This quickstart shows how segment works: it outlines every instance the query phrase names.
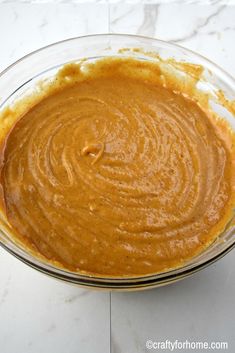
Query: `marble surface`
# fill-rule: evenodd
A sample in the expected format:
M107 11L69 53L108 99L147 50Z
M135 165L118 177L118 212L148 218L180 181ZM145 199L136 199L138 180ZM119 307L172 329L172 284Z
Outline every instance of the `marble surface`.
M55 281L31 269L0 249L0 353L37 353L41 352L60 353L132 353L147 352L145 345L147 339L158 340L168 339L210 341L215 340L227 341L229 346L227 352L235 352L235 303L235 251L229 254L219 262L183 281L169 286L145 292L133 293L112 293L88 291ZM46 3L39 1L35 4L7 1L0 1L0 71L26 53L58 40L85 34L108 32L141 34L175 42L200 53L220 65L235 77L235 1L209 1L207 5L185 2L169 2L159 1L154 5L152 1L147 4L121 4L114 1L80 4L79 1Z

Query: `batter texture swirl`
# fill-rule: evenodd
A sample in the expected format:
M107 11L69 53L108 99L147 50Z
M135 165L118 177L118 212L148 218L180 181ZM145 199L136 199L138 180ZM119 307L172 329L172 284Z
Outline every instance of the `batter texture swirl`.
M45 98L22 116L7 136L3 150L4 158L1 171L1 181L7 218L21 241L35 249L49 260L56 261L66 268L75 271L85 271L93 274L119 276L148 274L176 267L199 252L212 242L228 220L231 192L231 158L229 149L218 133L217 127L196 102L165 87L115 73L106 77L96 76L69 86Z

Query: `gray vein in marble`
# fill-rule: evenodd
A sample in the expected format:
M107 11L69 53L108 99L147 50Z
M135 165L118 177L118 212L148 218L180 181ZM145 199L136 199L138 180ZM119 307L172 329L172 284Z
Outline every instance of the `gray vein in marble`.
M223 10L227 7L226 5L222 5L213 13L204 19L204 21L190 32L190 33L185 36L180 37L178 38L170 39L171 42L184 42L188 40L190 40L199 34L200 31L208 25L213 18L215 18L220 15Z
M13 16L13 22L15 22L18 18L19 16L16 10L14 8L13 11L12 10L13 14L14 18Z
M40 30L41 29L48 25L48 22L46 18L43 18L43 19L40 25L39 26Z
M122 20L127 17L130 16L134 9L132 6L128 11L125 11L122 16L119 16L111 20L110 16L109 19L109 21L111 26L113 26L117 24L120 20ZM109 5L109 17L110 15L111 9Z
M157 21L158 15L159 5L144 5L144 18L142 23L137 32L137 34L143 35L154 36L156 28Z
M9 293L9 289L8 289L11 279L11 275L9 276L8 277L6 281L5 287L1 296L0 297L0 306L5 302L7 297Z
M222 33L230 31L235 31L235 26L228 26L218 31L213 30L213 31L206 32L207 35L216 35L220 36Z
M81 321L81 318L80 317L76 317L75 316L74 321L77 322Z
M131 331L130 340L132 341L132 345L134 342L135 348L135 352L143 352L143 348L145 347L145 342L142 341L140 337L139 333L134 330L133 329L132 324L130 327ZM125 352L118 343L116 338L112 338L111 352L114 353L123 353ZM120 341L123 346L123 343L121 339L120 340ZM149 337L146 337L146 341L148 338Z
M91 292L87 290L85 290L81 292L80 293L73 296L68 297L65 299L65 303L72 303L76 301L76 300L80 298L88 295L92 293Z
M17 49L23 46L23 42L22 40L18 42L17 46L16 46L10 51L8 56L11 61L12 58L16 59L18 58L14 58L15 56L15 52L16 54Z
M86 3L107 4L140 4L140 0L0 0L0 4L3 3L12 3L39 4L43 4L41 5L48 3L61 4L65 3L68 4L82 4ZM235 4L235 0L144 0L145 4L180 4L189 5L187 4L209 5L222 4L229 5L233 5Z
M9 292L8 289L4 289L3 293L0 299L0 306L4 303L7 297Z
M53 323L48 327L47 332L48 333L50 333L56 329L56 325Z

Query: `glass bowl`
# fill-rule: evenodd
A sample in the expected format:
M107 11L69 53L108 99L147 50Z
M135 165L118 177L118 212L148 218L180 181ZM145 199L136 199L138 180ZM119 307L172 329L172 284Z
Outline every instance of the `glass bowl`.
M21 97L33 91L37 82L43 79L53 77L60 67L67 63L85 58L93 60L109 56L125 57L125 56L151 60L150 56L145 56L143 52L139 52L135 50L119 50L125 48L133 49L138 48L145 52L154 52L164 58L173 58L179 61L202 65L204 69L202 78L198 83L205 91L213 94L220 90L224 92L226 99L235 100L235 80L228 74L216 65L196 53L174 44L155 39L130 35L104 34L79 37L66 40L50 45L27 55L10 66L0 74L0 92L1 100L0 111ZM3 216L1 214L0 237L0 245L10 253L28 265L52 277L81 286L114 290L139 290L168 284L188 276L221 258L235 246L235 213L226 228L208 248L179 268L162 273L134 278L104 278L79 274L58 268L40 259L34 257L22 247L14 241L10 234ZM227 119L235 132L235 121L234 116L218 103L211 102L212 109Z

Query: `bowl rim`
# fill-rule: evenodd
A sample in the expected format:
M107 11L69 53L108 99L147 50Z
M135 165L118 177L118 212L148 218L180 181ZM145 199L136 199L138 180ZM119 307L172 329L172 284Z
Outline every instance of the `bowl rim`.
M25 264L41 273L53 278L57 279L63 282L80 285L89 288L117 290L135 290L151 288L167 285L190 276L194 274L216 262L230 252L235 246L235 241L227 248L213 257L197 265L193 266L178 273L173 273L185 268L183 266L170 271L165 272L165 276L160 277L159 279L158 274L147 275L135 278L124 278L120 280L120 278L100 278L95 276L78 274L64 270L55 267L49 266L45 263L42 263L43 266L38 265L37 263L30 260L11 249L0 241L0 246L16 258ZM74 277L68 276L74 273Z
M2 70L0 72L0 77L4 75L8 71L22 61L31 56L40 52L61 44L68 42L72 42L83 38L110 37L123 37L133 39L135 38L140 40L144 40L157 42L169 47L170 48L177 48L187 53L199 58L204 61L208 63L215 68L220 71L235 84L235 78L220 66L209 59L205 56L183 46L177 43L171 41L167 41L149 36L139 35L124 33L110 33L101 33L84 35L68 38L58 41L49 44L41 47L26 54L15 61Z
M235 239L225 248L215 255L210 257L206 260L190 265L185 264L181 267L154 274L126 277L102 277L94 275L72 272L68 270L54 266L52 264L45 262L38 258L32 256L31 254L24 250L24 256L22 255L0 239L0 246L17 258L31 267L43 273L61 280L67 282L78 284L89 287L97 287L109 289L126 289L146 287L154 287L154 286L167 284L183 278L192 274L208 266L221 258L235 247ZM152 37L131 34L119 33L103 33L101 34L93 34L78 36L61 40L39 48L23 56L8 66L0 72L0 78L18 64L28 58L36 54L65 43L73 42L80 39L89 38L110 38L135 39L146 42L153 42L161 45L169 49L178 49L196 59L198 59L203 63L205 62L213 70L225 76L231 86L235 86L235 78L218 65L204 56L173 42L163 40ZM4 231L0 229L0 232L4 233Z

